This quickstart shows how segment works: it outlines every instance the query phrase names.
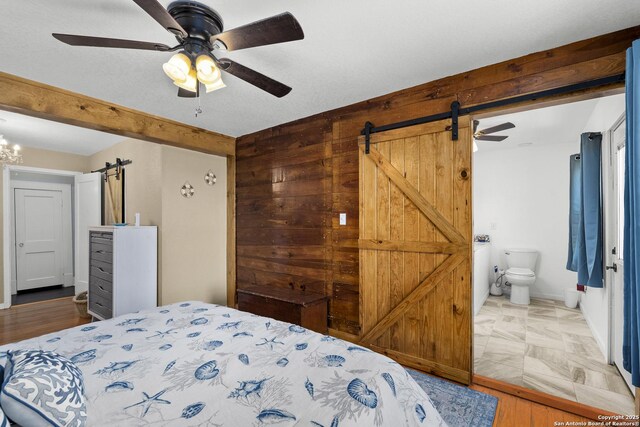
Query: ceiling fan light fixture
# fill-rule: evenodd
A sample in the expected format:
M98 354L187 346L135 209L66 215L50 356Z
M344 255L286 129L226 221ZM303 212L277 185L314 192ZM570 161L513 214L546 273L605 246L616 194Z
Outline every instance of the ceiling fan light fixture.
M206 85L215 83L220 79L221 73L219 69L216 65L212 58L208 55L201 55L197 57L196 62L197 77L200 82Z
M188 80L188 76L192 67L191 66L191 62L188 56L182 53L178 53L173 55L169 61L163 65L163 70L167 76L177 83L178 82L184 83Z
M206 93L209 93L217 90L226 87L226 85L222 80L221 78L218 78L218 80L214 82L209 84L205 84L206 89Z
M191 92L197 92L197 88L198 82L195 69L191 69L187 75L185 81L174 81L175 85L183 89L187 90Z

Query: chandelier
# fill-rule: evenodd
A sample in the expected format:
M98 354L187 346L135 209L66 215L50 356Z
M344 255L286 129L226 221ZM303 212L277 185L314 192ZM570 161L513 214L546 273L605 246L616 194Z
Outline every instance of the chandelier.
M19 153L20 149L19 145L15 144L12 148L10 148L7 140L0 134L0 163L5 164L20 164L23 162L22 155Z

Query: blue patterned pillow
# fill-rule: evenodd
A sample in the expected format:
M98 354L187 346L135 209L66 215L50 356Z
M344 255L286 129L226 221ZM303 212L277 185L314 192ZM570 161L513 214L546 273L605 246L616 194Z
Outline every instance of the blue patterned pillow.
M86 406L84 394L84 386L82 373L73 362L55 352L36 350L8 351L5 369L5 376L0 397L0 404L7 417L17 424L24 426L83 426L86 422Z
M9 425L9 423L4 413L0 407L0 427L8 427Z

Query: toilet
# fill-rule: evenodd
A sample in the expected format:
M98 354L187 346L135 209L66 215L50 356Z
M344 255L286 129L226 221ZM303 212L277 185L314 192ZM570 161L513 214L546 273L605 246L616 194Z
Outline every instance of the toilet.
M506 282L511 285L511 295L510 300L512 304L530 305L529 287L533 285L536 281L535 270L538 254L537 250L529 249L510 248L505 250L505 255L508 268L505 273Z

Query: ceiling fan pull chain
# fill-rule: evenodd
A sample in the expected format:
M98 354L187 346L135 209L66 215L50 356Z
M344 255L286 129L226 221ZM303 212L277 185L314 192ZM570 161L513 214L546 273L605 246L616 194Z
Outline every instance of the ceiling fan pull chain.
M199 115L203 113L203 111L201 107L201 98L199 97L195 98L197 99L198 104L195 110L195 116L197 119Z

